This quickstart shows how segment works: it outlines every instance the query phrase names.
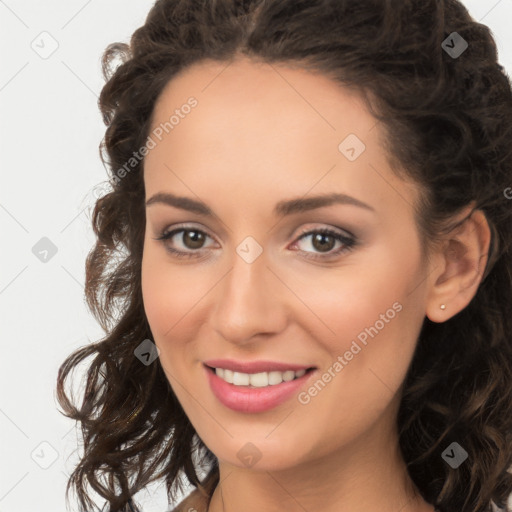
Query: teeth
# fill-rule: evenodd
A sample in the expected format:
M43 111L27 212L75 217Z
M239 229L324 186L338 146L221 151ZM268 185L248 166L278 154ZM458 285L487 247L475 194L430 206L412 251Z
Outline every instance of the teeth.
M243 385L245 386L250 384L250 376L247 374L240 373L236 372L234 372L233 377L233 384L236 385Z
M239 386L266 387L270 385L275 385L290 381L303 376L306 372L306 370L293 371L291 370L283 372L277 371L263 372L252 374L242 373L220 368L215 368L216 375L227 382Z

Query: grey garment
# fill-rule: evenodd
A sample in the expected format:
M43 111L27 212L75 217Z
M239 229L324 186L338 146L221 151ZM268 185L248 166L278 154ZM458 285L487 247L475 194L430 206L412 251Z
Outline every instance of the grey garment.
M129 512L141 512L135 505L131 499L130 500L127 505L128 507ZM110 508L109 508L107 503L106 502L102 508L101 512L110 512Z
M504 508L501 508L496 505L492 500L491 502L492 512L506 512L508 511Z
M491 504L492 512L508 512L507 509L498 507L491 499ZM136 508L132 500L128 503L128 507L130 511L131 512L143 512ZM102 510L105 509L106 503L105 505ZM439 509L435 508L436 512L437 511ZM108 508L107 511L108 512Z

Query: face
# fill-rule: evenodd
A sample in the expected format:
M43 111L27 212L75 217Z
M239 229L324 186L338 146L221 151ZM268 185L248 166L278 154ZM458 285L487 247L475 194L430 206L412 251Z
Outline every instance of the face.
M419 189L393 175L379 140L380 128L357 95L320 75L282 65L258 64L240 58L229 65L202 61L171 80L156 104L152 126L152 148L145 158L146 228L142 266L142 287L145 311L160 355L160 362L172 388L201 439L222 462L240 467L247 466L246 454L258 457L258 469L286 469L336 454L374 453L384 447L393 434L401 386L411 360L425 313L427 267L422 259L419 235L412 211ZM269 373L255 377L234 374L235 384L226 383L204 365L218 359L241 363L265 362L242 373ZM267 362L283 363L282 368L315 368L304 375L280 373ZM338 203L312 200L338 193ZM273 383L285 377L285 382L263 387L269 375ZM187 198L179 203L161 194ZM249 378L255 387L241 387ZM229 362L217 363L211 366L229 367Z

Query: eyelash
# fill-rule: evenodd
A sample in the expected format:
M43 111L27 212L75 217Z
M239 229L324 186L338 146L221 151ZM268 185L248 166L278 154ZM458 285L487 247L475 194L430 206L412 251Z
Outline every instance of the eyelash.
M352 250L357 244L356 238L352 236L345 236L334 230L329 228L324 229L306 230L301 232L294 244L310 235L321 234L333 236L338 241L342 242L344 246L333 252L330 252L324 255L313 255L306 251L298 251L306 253L305 258L315 260L326 260ZM182 251L171 248L165 242L169 240L179 233L190 232L196 232L211 238L208 234L201 230L193 227L181 227L168 231L163 231L159 236L154 239L162 242L167 250L174 256L180 258L200 257L197 254L201 249L196 250Z

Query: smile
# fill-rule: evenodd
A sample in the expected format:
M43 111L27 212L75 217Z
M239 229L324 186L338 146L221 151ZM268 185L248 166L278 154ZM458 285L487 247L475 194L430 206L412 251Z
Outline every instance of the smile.
M215 368L214 370L217 376L226 382L238 386L247 386L260 388L270 386L278 385L284 382L288 382L301 377L307 373L305 369L297 371L288 370L283 372L277 371L253 373L251 374L247 373L235 372L231 370L222 368Z
M286 402L296 395L318 371L314 368L281 371L273 370L268 372L246 373L218 367L211 367L203 365L208 383L213 395L222 405L236 412L249 413L259 413L272 409Z

